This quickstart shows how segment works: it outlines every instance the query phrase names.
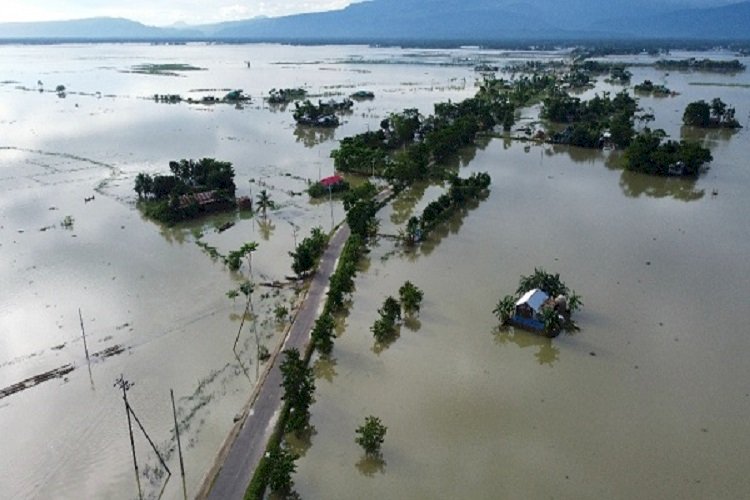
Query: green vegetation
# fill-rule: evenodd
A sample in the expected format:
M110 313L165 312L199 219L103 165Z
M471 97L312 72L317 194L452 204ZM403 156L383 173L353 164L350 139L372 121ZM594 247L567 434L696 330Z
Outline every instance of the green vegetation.
M224 258L224 262L230 270L237 271L240 267L242 258L246 256L250 259L251 253L257 250L258 246L257 242L247 242L239 249L234 251L230 251L228 255Z
M541 268L535 268L533 274L520 277L518 287L514 295L507 295L501 299L493 310L493 314L497 317L502 325L506 325L513 317L515 313L516 303L521 296L530 290L538 289L544 292L550 298L542 307L541 313L545 334L555 336L563 329L570 331L579 329L571 317L572 313L583 307L582 298L574 291L570 290L557 273L553 274L547 272Z
M290 491L293 485L292 476L296 470L295 460L300 457L280 445L271 449L268 458L268 485L273 492L281 493L285 493Z
M328 241L328 237L319 226L312 229L310 236L303 239L293 252L288 253L293 258L292 267L293 272L300 278L315 268L319 259L325 250Z
M464 179L454 175L449 178L450 186L447 193L442 194L438 199L428 204L423 211L421 217L413 217L408 221L406 230L399 236L408 245L412 245L424 238L436 225L447 219L458 209L464 206L467 202L479 199L486 194L491 182L490 174L484 173L476 173Z
M66 215L60 223L60 225L62 228L70 230L73 229L74 223L74 218L70 215Z
M352 233L345 244L343 249L335 272L330 276L329 287L324 313L333 313L342 309L344 305L345 295L350 294L354 289L354 283L353 279L356 274L356 265L366 250L366 241L360 234Z
M399 297L401 306L405 314L412 314L419 313L423 296L423 291L407 280L399 289Z
M308 367L306 361L301 357L296 347L282 351L285 357L280 366L283 379L281 384L284 389L283 400L287 403L289 410L285 423L285 431L299 433L307 427L309 418L309 408L312 403L315 387L314 376L312 368Z
M562 132L550 136L550 142L590 148L601 147L608 140L620 147L626 147L630 142L634 134L633 119L637 107L636 102L624 89L612 98L606 93L602 96L597 95L589 101L582 101L561 91L556 91L550 94L544 101L544 105L541 116L554 122L571 124Z
M372 91L360 90L355 92L350 95L350 98L356 100L369 100L374 99L375 95Z
M301 104L295 101L295 109L293 112L293 117L298 124L319 127L335 127L339 125L339 120L335 113L350 109L353 105L352 99L344 99L343 101L337 102L332 100L327 102L318 101L318 105L314 105L311 101L306 100Z
M292 88L276 89L274 88L269 91L269 96L266 100L271 104L286 104L296 100L300 100L305 98L308 92L302 88Z
M368 455L379 455L387 431L387 427L382 424L380 418L371 415L365 418L364 424L357 428L355 432L357 435L354 441L361 446Z
M641 84L637 84L634 86L634 90L636 93L652 95L656 97L665 97L675 95L676 93L672 91L664 85L660 85L654 84L651 80L645 79Z
M377 189L375 185L368 181L367 181L360 185L347 191L342 198L344 209L347 211L359 201L364 201L373 199L377 193Z
M257 197L257 205L260 209L265 219L267 213L267 209L271 208L272 210L274 207L274 203L266 189L262 189Z
M327 355L331 353L333 346L333 342L335 321L332 315L325 311L316 321L311 334L311 340L314 347L319 352Z
M667 70L677 70L684 71L691 70L705 72L739 72L745 70L745 65L738 60L732 60L728 61L718 60L689 58L681 60L660 60L656 62L655 66L660 69Z
M235 184L234 179L234 171L231 163L219 161L211 158L204 158L198 161L188 160L173 161L169 163L171 175L151 175L141 172L135 178L134 189L138 196L145 214L150 217L165 223L171 224L184 220L194 218L212 210L234 207Z
M370 199L356 201L347 212L346 219L352 233L360 236L364 240L376 232L377 228L377 221L375 217L378 207L374 200Z
M348 191L350 188L349 182L343 181L328 186L326 186L320 182L311 183L307 191L311 198L321 198L330 194L336 194Z
M534 76L511 81L489 77L485 78L475 96L457 103L450 102L438 103L434 106L434 114L424 117L416 109L410 108L398 113L392 113L382 121L378 130L365 132L342 140L338 148L331 153L337 171L383 176L399 188L419 179L441 178L445 175L441 163L463 147L472 144L478 133L492 131L497 125L509 131L515 121L516 108L527 105L549 91L555 85L555 77L551 75Z
M125 72L143 74L167 76L180 76L179 72L196 71L201 71L206 69L198 67L189 64L175 63L156 64L150 63L146 63L133 66L130 70Z
M683 115L683 123L686 125L704 128L740 128L741 126L735 117L735 108L727 106L721 99L717 97L712 100L710 104L702 100L692 102L687 105Z
M698 176L702 166L713 159L710 151L696 142L690 141L673 141L661 142L665 135L661 130L652 131L648 127L635 138L625 152L624 161L627 169L654 175Z

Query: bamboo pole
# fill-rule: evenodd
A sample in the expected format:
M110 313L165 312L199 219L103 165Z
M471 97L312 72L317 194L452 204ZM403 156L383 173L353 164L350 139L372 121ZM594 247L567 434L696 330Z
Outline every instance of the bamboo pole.
M180 463L180 470L182 479L183 489L184 498L187 499L186 483L184 465L178 423L174 398L174 394L172 389L170 389L170 395L172 404L175 429L175 434L177 442L179 459Z

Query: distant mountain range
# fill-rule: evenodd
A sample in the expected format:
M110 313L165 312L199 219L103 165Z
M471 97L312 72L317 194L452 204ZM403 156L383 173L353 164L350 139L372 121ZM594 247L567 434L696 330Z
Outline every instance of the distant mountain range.
M524 2L516 0L373 0L352 4L341 10L195 26L152 27L124 19L98 18L68 21L29 23L0 23L0 39L153 40L225 40L323 42L462 42L485 42L511 40L636 39L750 40L750 1L729 4L716 0L708 7L689 7L688 0L539 0Z

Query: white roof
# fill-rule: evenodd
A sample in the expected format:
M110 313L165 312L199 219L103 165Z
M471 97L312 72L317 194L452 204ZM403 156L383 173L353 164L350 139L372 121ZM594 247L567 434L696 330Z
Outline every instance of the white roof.
M516 302L516 306L524 304L528 304L534 311L538 312L545 301L549 298L546 293L539 289L533 289L528 291Z

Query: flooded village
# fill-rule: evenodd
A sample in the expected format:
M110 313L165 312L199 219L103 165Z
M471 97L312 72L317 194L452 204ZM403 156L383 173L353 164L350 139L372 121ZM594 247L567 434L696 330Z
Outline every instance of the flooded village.
M463 498L742 497L750 488L747 475L750 395L744 296L750 295L748 128L750 124L750 58L733 50L583 55L568 48L516 51L479 48L417 49L357 45L303 46L272 44L105 44L4 45L0 58L0 427L6 431L0 463L0 498L180 498L207 495L273 364L295 361L282 350L314 288L316 260L329 261L332 279L319 290L301 346L303 382L315 388L297 403L309 414L275 438L294 465L284 489L305 498ZM360 439L372 416L385 428L372 450ZM362 239L336 239L341 254L323 254L342 226ZM551 286L547 274L564 278L563 287Z

